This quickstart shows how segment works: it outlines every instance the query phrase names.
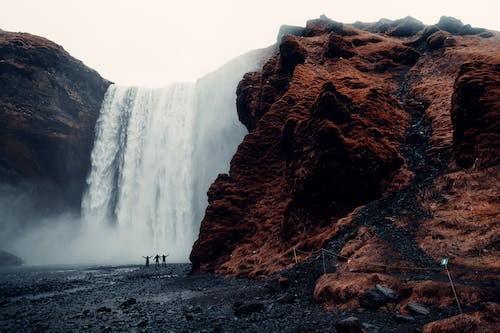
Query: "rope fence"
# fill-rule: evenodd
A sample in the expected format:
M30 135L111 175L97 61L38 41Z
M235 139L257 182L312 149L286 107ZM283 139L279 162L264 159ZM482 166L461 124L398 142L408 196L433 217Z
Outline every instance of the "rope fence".
M391 269L398 270L428 271L438 272L442 272L443 268L446 271L450 285L460 313L463 313L459 300L457 292L448 267L448 258L444 258L441 262L441 268L435 267L420 267L412 266L392 265L388 265L380 263L370 262L363 263L366 265ZM344 256L329 250L322 248L318 250L312 251L304 251L297 249L294 245L293 250L294 261L297 265L298 261L297 253L301 254L310 255L317 255L314 260L321 258L322 262L323 275L326 275L325 253L334 257L337 259L340 258L346 260L347 264L353 261L357 261L357 259Z

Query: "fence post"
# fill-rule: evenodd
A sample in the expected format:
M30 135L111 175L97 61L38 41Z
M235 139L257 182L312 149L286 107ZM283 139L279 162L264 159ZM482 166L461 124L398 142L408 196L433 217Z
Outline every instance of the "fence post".
M451 275L448 269L448 258L443 258L441 262L441 265L444 266L445 270L446 270L449 281L455 298L460 313L463 313L454 285Z

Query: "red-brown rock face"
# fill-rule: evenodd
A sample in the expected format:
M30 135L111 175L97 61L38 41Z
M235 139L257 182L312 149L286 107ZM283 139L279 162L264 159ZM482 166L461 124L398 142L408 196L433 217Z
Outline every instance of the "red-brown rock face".
M308 37L288 35L283 38L279 53L269 60L261 72L247 74L239 85L237 102L240 119L250 131L232 161L230 174L219 177L209 190L209 206L191 257L196 269L216 271L233 274L249 274L256 275L285 267L289 264L271 257L280 256L289 248L298 242L303 242L334 225L336 220L356 207L379 197L401 179L395 176L406 168L398 145L404 138L409 118L397 97L401 73L419 58L419 53L396 40L376 37L371 34L333 23L330 28L328 20L313 20L303 31ZM257 257L269 262L265 264L252 261ZM354 47L353 39L361 41L362 46ZM320 247L326 238L310 247Z
M0 31L0 180L5 181L28 181L52 183L64 188L75 195L74 202L79 203L79 196L82 192L85 177L90 165L90 156L94 135L94 125L98 115L101 102L109 83L79 61L70 56L63 48L43 38L27 34Z
M469 168L475 163L479 167L483 168L500 164L500 112L500 63L471 62L462 65L455 83L454 92L452 100L452 122L455 130L453 138L457 163L462 167Z
M249 131L232 160L229 174L220 175L208 190L209 204L191 255L194 271L213 271L223 274L259 277L281 271L288 275L296 261L314 260L310 252L324 248L333 253L326 261L326 270L336 272L317 279L313 296L327 307L345 310L366 305L377 283L394 289L399 295L389 301L388 308L407 314L413 302L440 309L454 307L453 293L446 286L447 277L438 267L440 258L449 257L452 273L461 279L457 284L462 304L473 309L495 296L494 287L485 280L500 278L498 242L500 211L498 175L499 169L499 90L500 38L498 33L463 25L460 21L445 17L435 26L425 26L411 18L348 26L323 18L309 21L305 28L285 27L279 32L283 36L278 52L258 72L246 74L237 89L238 116ZM432 332L441 324L427 327Z

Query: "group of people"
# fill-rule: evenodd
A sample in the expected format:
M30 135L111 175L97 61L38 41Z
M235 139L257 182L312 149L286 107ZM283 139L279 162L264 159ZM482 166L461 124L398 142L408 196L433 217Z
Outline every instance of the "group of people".
M157 254L156 256L143 256L146 260L145 266L149 266L150 262L150 258L153 258L155 262L155 266L159 266L160 264L160 257L162 260L162 264L165 265L166 265L166 258L170 255L166 254L166 255L164 254L161 256Z

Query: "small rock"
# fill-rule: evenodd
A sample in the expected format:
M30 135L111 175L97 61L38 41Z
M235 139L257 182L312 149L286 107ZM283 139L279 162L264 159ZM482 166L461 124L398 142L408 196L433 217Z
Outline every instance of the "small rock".
M379 331L378 327L374 325L365 323L363 323L362 326L365 332L370 333L378 333Z
M362 297L361 301L361 305L366 308L369 309L377 309L392 300L387 297L376 289L371 289Z
M297 297L293 294L285 294L277 299L277 301L283 304L290 304L295 302L296 298Z
M415 318L414 318L411 316L404 315L400 314L396 314L395 317L396 321L401 322L406 322L410 323L411 322L415 322Z
M202 312L203 309L202 308L200 305L195 305L197 306L192 306L186 309L185 312L197 313Z
M278 286L280 286L282 288L287 288L289 286L289 282L288 278L281 276L279 276L277 280Z
M96 311L96 312L101 313L107 313L111 312L111 309L109 307L103 306L104 307L99 307Z
M265 307L263 302L251 302L247 303L237 302L233 305L233 310L235 315L237 316L246 315L256 312L258 312L262 311Z
M417 303L409 303L406 305L406 309L411 312L415 314L422 315L429 315L430 313L430 311L425 307L424 306Z
M393 290L392 289L382 285L378 284L375 285L376 290L382 294L386 297L393 300L396 300L398 297L397 293Z
M360 322L358 318L352 316L345 319L340 320L335 323L335 327L337 331L337 333L361 333L363 332L361 323Z
M194 318L193 314L189 313L186 313L185 316L186 320L190 321L194 319Z
M135 298L129 298L129 299L123 302L120 306L121 309L122 307L122 309L130 307L130 306L135 304L137 303Z
M478 35L481 37L484 38L490 38L494 36L492 32L488 31L484 32Z
M144 319L140 321L137 325L139 327L143 328L147 326L148 322L146 319Z

